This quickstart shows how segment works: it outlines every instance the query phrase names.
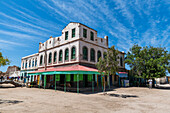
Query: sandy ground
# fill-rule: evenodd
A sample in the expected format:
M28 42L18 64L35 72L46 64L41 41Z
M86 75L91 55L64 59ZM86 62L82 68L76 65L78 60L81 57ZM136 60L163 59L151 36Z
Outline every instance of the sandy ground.
M131 88L119 88L115 89L112 91L107 92L107 94L100 93L92 94L80 94L68 92L58 91L54 92L56 91L49 89L27 88L0 88L0 113L25 113L29 112L40 113L114 113L150 113L170 113L170 90L162 89L158 89L138 88L133 87Z

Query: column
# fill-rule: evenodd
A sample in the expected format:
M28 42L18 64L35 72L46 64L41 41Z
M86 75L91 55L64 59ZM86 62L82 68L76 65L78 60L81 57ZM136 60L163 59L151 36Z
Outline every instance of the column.
M92 73L92 91L94 94L94 78Z
M42 75L39 75L39 89L41 84Z
M77 73L77 92L79 95L79 75Z
M55 75L55 92L56 90L56 76L58 75Z
M46 86L46 75L44 75L44 90Z
M32 83L34 80L34 74L33 76Z
M32 89L33 76L32 74L31 77L31 83L30 84Z
M103 90L103 75L101 75L101 80L102 92Z
M98 75L96 73L96 76L97 86L98 88Z

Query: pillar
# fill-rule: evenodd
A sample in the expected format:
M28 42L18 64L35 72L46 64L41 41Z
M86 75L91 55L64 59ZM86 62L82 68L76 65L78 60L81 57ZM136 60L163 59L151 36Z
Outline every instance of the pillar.
M77 73L77 92L79 95L79 75Z
M55 92L56 90L56 76L58 75L55 75Z
M42 75L39 75L39 89L41 84Z
M98 75L96 75L97 86L98 88Z
M94 81L95 81L92 73L92 91L94 94Z
M46 86L46 75L44 75L44 90Z
M33 76L32 74L31 77L31 83L30 84L32 89Z
M101 75L101 80L102 92L103 90L103 75Z
M34 74L33 76L32 83L34 80Z

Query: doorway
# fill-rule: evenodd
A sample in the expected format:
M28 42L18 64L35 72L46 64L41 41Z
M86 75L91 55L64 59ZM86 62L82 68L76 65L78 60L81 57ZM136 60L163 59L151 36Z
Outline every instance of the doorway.
M83 76L83 81L84 87L88 87L88 76L89 75L85 74Z
M65 81L65 74L60 74L60 85L64 85Z

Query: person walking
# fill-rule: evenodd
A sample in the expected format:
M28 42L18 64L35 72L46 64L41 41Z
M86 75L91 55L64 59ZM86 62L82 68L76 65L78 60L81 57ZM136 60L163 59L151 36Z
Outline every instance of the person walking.
M148 80L149 84L149 89L153 88L152 87L152 79L151 78Z

